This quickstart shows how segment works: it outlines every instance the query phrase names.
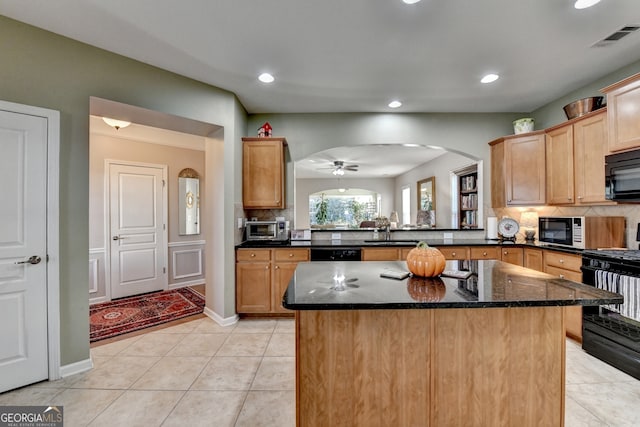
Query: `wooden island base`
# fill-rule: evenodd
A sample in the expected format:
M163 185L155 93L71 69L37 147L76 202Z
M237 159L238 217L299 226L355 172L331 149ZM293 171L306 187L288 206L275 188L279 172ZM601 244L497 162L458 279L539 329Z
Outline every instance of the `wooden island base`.
M564 426L565 345L563 307L550 307L366 310L296 310L297 426L306 426Z

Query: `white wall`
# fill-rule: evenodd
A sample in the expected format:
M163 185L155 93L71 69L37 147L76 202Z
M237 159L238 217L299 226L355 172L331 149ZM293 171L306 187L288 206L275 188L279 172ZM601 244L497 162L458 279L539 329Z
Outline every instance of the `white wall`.
M431 161L419 166L400 176L395 179L395 202L394 209L400 213L402 209L401 193L404 186L410 186L411 190L411 209L412 223L415 223L417 211L417 181L433 176L436 176L436 228L450 228L452 224L451 219L454 207L452 202L451 185L450 176L451 172L472 164L477 161L471 158L452 152L447 152Z

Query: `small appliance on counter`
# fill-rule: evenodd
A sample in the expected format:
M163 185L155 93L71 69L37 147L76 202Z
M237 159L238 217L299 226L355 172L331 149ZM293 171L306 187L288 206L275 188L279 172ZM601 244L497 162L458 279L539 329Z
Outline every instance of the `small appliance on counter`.
M287 242L289 239L289 231L287 227L286 221L274 220L267 221L247 221L245 225L245 240L256 242L266 242L270 243L281 242Z
M579 217L538 217L538 239L540 243L545 244L580 249L612 248L625 246L625 217L608 217L600 216L588 217L583 216Z

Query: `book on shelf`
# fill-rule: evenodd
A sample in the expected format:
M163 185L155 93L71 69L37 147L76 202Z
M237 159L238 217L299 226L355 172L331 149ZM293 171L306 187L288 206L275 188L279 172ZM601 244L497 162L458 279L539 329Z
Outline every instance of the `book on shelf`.
M461 198L461 208L464 209L477 209L478 205L478 195L476 194L470 194L468 195L463 195Z
M464 191L472 191L476 189L476 176L474 175L466 175L468 176L463 176L460 178L461 182L461 190Z

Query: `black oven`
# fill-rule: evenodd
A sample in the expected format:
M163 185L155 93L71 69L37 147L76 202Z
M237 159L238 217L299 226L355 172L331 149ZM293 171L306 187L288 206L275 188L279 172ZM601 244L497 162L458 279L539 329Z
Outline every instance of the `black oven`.
M585 250L582 255L583 283L624 295L624 303L622 304L583 308L583 338L582 348L588 353L608 363L640 380L640 250L609 250L593 251Z
M605 197L611 200L629 202L640 202L640 149L627 152L613 154L605 156Z

